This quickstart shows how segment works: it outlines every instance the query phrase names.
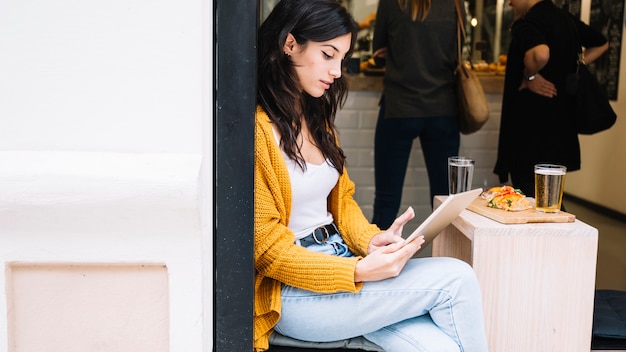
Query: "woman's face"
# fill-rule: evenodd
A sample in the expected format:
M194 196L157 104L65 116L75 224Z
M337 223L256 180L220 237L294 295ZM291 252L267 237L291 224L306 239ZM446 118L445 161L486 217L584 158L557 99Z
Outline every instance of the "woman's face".
M324 42L315 42L311 41L303 46L298 44L290 33L285 46L285 53L291 56L299 81L302 90L313 97L321 97L327 89L329 89L334 80L340 77L342 73L342 62L350 48L351 40L351 34L349 33Z

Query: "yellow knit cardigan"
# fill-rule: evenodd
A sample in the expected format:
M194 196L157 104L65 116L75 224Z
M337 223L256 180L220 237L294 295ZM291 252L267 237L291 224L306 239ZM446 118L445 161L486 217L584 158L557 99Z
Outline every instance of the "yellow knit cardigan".
M362 285L354 283L354 274L356 263L361 257L346 258L311 252L300 246L294 244L295 238L288 226L290 215L292 196L290 181L286 163L274 136L269 118L261 108L257 106L256 117L255 146L255 177L254 204L255 208L254 241L255 268L254 345L256 351L263 351L269 348L268 339L280 317L281 307L281 283L317 292L330 293L341 291L350 292L358 292ZM349 248L358 256L365 256L371 238L381 231L377 226L370 224L353 198L354 186L344 167L343 173L328 198L328 206L338 228Z

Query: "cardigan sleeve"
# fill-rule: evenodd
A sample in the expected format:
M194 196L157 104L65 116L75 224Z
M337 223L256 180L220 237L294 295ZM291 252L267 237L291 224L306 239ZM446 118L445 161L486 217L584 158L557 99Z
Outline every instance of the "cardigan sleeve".
M339 257L313 252L295 244L295 236L287 226L291 204L291 193L288 172L281 152L274 139L269 121L266 115L257 113L257 120L255 144L255 210L254 241L255 268L258 275L271 278L289 285L317 292L331 293L340 291L357 292L362 285L354 283L354 271L359 257Z

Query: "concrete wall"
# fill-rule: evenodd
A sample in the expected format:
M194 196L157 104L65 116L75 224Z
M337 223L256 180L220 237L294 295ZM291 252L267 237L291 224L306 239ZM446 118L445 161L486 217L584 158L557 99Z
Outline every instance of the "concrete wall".
M212 1L174 1L116 0L101 2L17 0L0 2L0 267L0 349L12 352L38 350L34 345L57 351L210 351L212 326L211 245L212 103ZM128 282L142 283L154 289L154 295L147 296ZM100 286L112 289L104 297L84 288ZM146 304L155 308L155 316L145 317ZM58 268L79 268L70 274ZM31 306L48 307L42 310L22 309ZM67 316L59 319L59 306ZM23 324L37 320L41 325ZM143 315L148 325L140 325Z

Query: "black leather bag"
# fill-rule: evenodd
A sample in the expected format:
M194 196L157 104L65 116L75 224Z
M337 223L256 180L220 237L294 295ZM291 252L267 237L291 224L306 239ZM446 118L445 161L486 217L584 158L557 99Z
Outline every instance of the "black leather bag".
M582 60L579 60L578 65L577 72L570 74L567 78L566 86L568 94L575 96L575 109L574 114L577 130L579 134L589 135L597 133L608 129L615 124L617 115L611 106L604 90Z
M599 84L596 78L589 70L583 58L582 48L579 44L576 49L578 53L577 67L576 72L569 74L566 78L566 92L570 95L574 96L574 118L577 130L579 134L588 135L594 134L608 129L613 126L616 121L616 114L610 104L606 92ZM577 39L577 43L580 43L580 36L575 21L573 21L573 31Z

